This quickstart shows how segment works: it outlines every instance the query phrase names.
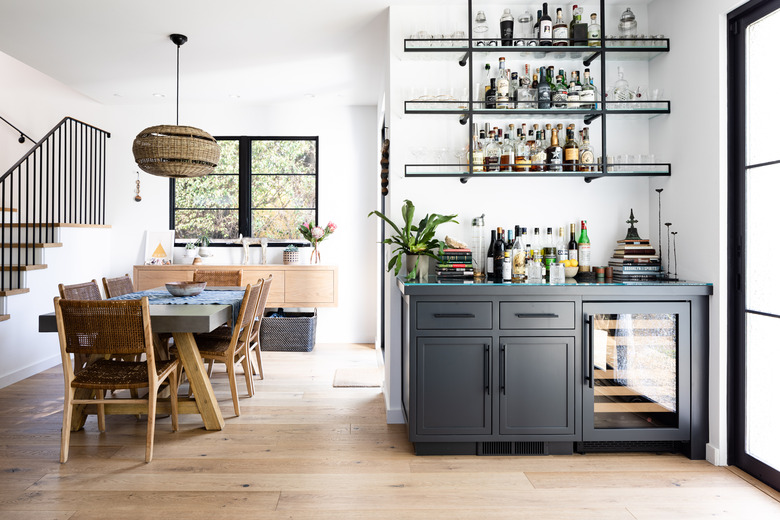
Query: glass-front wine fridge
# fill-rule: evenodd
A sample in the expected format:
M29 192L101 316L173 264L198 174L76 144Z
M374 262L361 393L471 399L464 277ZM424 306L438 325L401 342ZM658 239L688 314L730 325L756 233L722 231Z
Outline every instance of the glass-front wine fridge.
M591 302L583 304L583 380L585 384L583 395L583 440L588 441L647 441L658 440L667 441L686 440L690 438L690 336L690 310L687 303L675 302Z

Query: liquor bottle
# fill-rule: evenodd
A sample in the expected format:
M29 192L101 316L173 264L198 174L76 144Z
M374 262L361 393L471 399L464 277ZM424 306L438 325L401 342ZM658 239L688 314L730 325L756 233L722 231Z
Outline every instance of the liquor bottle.
M480 142L476 124L472 124L472 131L471 156L472 172L484 172L484 151Z
M578 241L578 252L579 272L591 272L591 245L587 230L587 224L585 220L581 220L581 232Z
M501 147L500 166L500 171L512 172L513 166L515 162L515 145L513 137L514 133L514 124L510 124L507 134Z
M526 253L523 246L523 238L520 227L516 225L516 236L512 247L511 256L511 262L512 268L511 279L512 283L517 283L522 282L525 276Z
M590 82L590 69L584 69L584 81L580 93L580 109L595 109L596 93L595 89Z
M595 165L594 148L590 145L589 138L589 127L584 127L582 133L582 144L579 150L579 171L584 172L593 172L598 170L596 163Z
M548 11L548 4L544 1L543 6L542 14L539 21L539 37L541 46L550 46L553 44L552 39L552 31L553 23Z
M510 79L509 97L510 101L509 108L517 108L516 99L517 101L517 92L521 86L520 81L519 74L516 72L511 72Z
M569 45L569 28L566 24L563 18L562 8L557 8L556 13L556 20L552 29L553 41L553 45L558 46L564 46Z
M537 9L537 14L536 21L533 28L533 33L534 39L528 45L535 46L539 45L540 33L540 22L542 15L542 11Z
M505 246L506 250L511 250L511 248L513 244L513 236L514 238L513 232L511 229L507 229L506 234L506 241Z
M487 33L489 29L487 24L487 20L484 11L479 10L475 17L475 21L473 26L473 30L474 46L486 46L488 42L483 39L487 37Z
M529 149L525 137L525 133L520 129L518 129L518 138L515 142L515 163L514 172L526 172L530 170L530 162Z
M579 149L574 138L574 128L572 124L567 128L566 135L566 142L563 148L563 171L573 172L578 171L579 155Z
M568 109L578 109L581 107L580 102L580 92L577 88L575 82L576 81L571 80L569 86L568 90L567 105Z
M544 245L542 250L544 270L544 277L549 280L550 265L556 260L557 249L554 242L553 232L553 228L549 227L548 226L545 238Z
M502 282L506 283L511 282L512 274L511 249L507 248L504 252L504 260L502 264Z
M505 247L505 243L503 233L503 228L497 227L496 240L493 247L493 278L500 282L503 278L503 266Z
M507 109L509 101L509 77L507 74L505 58L500 56L499 61L499 66L498 77L495 84L496 92L496 106L492 108L503 109Z
M552 131L551 143L545 152L546 155L547 171L558 172L562 171L563 151L558 142L558 134L557 129L553 128Z
M523 73L520 79L520 86L526 88L531 88L531 79L529 65L526 63L524 66Z
M583 8L576 5L573 6L572 19L570 26L570 33L571 45L576 46L583 46L587 45L587 35L588 25L582 21Z
M552 97L551 86L549 82L548 82L545 74L540 70L540 76L538 79L538 86L536 87L538 90L538 109L547 109L551 108L551 95Z
M601 45L601 26L596 22L597 17L597 13L592 13L590 16L591 21L588 27L588 45L593 47L597 47Z
M538 87L538 74L533 74L533 79L531 84L531 88L533 89L537 89Z
M495 245L496 239L496 230L491 230L491 239L487 250L485 263L486 275L487 279L492 279L493 275L494 263L494 257L493 250Z
M513 40L514 18L509 8L505 8L503 14L500 19L501 43L502 46L513 46Z
M500 157L501 151L498 142L498 136L491 130L489 139L489 143L485 149L484 148L485 163L487 171L496 172L500 170Z
M568 260L578 260L578 255L577 242L575 236L576 230L575 223L570 223L570 239L568 245Z
M496 109L496 98L497 94L496 87L496 78L490 78L490 86L485 95L485 109Z
M487 101L486 96L487 98L487 93L490 87L490 81L491 67L489 63L486 63L484 69L485 72L484 77L479 94L480 97L479 100L484 102Z
M552 98L553 106L558 109L567 109L568 93L568 86L566 85L562 75L560 74L555 77L554 93L553 91Z
M531 155L531 171L537 172L541 172L545 170L546 152L542 142L541 131L537 131L534 145L530 153Z
M558 236L556 242L556 261L561 262L568 259L568 251L567 242L565 238L565 231L564 227L558 227Z
M542 238L540 232L540 228L536 227L535 226L533 234L531 237L530 242L531 249L535 252L541 250L543 246Z

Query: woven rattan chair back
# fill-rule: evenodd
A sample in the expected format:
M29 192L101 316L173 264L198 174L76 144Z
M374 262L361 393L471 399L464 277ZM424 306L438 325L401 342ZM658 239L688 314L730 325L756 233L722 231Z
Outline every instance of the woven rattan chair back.
M260 329L267 304L273 279L273 274L269 274L267 278L259 280L262 284L262 288L255 314L255 319L249 334L248 343L248 348L247 357L254 349L257 365L257 373L262 380L264 377L262 362L261 348L260 341ZM255 369L253 363L253 370Z
M206 282L212 286L240 287L242 284L243 271L239 269L237 270L195 270L193 274L193 281L198 282Z
M74 407L93 404L97 407L99 431L105 431L105 404L118 401L128 404L146 405L147 421L146 462L151 462L152 456L158 391L163 381L168 379L170 383L172 427L174 431L178 429L178 360L155 361L148 298L138 300L119 301L115 300L92 301L55 298L54 302L65 383L65 390L60 460L63 464L68 458L70 435L73 419ZM70 361L70 353L92 356L89 364L77 373ZM145 361L128 361L118 357L135 355L146 353ZM130 390L131 398L112 395L114 390ZM137 389L149 387L146 398L138 398ZM128 411L135 416L138 410Z
M106 298L111 298L134 292L134 289L132 280L128 274L121 277L111 278L102 278Z
M93 279L92 281L88 282L67 285L59 284L58 287L61 298L69 300L90 300L94 301L103 299L97 281Z

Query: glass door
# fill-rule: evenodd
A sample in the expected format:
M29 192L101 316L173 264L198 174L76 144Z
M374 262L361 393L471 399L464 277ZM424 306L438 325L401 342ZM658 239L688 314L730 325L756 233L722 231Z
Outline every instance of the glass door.
M662 441L685 440L690 439L690 366L689 309L687 304L674 302L585 303L583 307L585 316L584 367L583 379L585 383L583 415L583 437L585 441L611 440Z
M752 1L729 15L729 253L729 363L730 371L729 394L729 462L780 490L780 444L776 441L780 427L780 416L777 412L777 397L780 393L780 380L777 376L777 368L780 364L780 278L774 270L775 260L780 253L780 243L776 240L777 196L780 191L780 152L773 141L777 122L774 96L766 90L767 84L775 84L780 77L777 67L777 50L780 43L780 0Z

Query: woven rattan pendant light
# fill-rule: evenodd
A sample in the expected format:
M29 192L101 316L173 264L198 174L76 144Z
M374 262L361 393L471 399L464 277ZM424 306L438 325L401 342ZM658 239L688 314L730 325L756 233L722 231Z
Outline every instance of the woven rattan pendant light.
M139 167L147 173L158 176L176 178L200 177L212 173L218 162L220 154L220 148L215 139L208 133L198 128L187 126L179 126L179 49L187 40L186 36L179 34L171 34L170 39L177 47L177 67L176 76L177 80L176 103L176 125L160 125L147 128L139 133L133 143L133 155Z

